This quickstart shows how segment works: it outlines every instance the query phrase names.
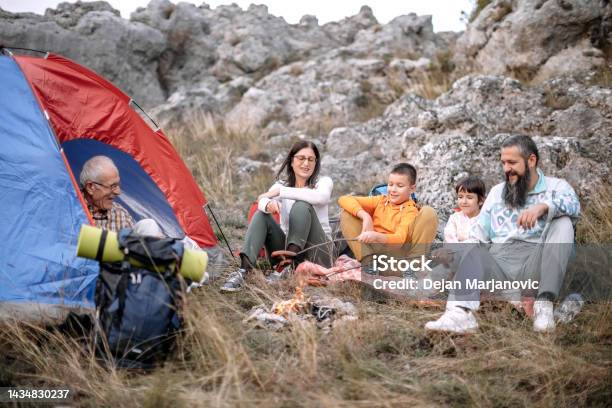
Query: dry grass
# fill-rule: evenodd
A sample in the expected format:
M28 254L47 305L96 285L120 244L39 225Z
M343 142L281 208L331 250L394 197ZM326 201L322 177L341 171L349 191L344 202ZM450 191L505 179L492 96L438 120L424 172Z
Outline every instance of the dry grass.
M591 80L587 81L588 84L592 86L600 86L604 88L608 88L612 87L612 45L608 45L606 53L606 64L593 76Z
M165 366L147 374L104 369L76 341L57 333L49 333L14 321L0 336L4 364L3 385L70 387L77 395L76 404L80 406L337 406L432 406L516 406L533 405L544 406L605 405L609 398L611 311L610 304L590 304L573 324L559 328L554 335L544 336L532 332L528 321L514 317L509 309L490 304L479 313L480 333L464 337L428 334L422 327L425 322L438 315L438 311L419 308L402 301L363 301L360 289L350 285L330 289L332 294L352 301L358 306L360 320L343 325L326 334L310 323L297 322L288 330L273 332L253 328L241 322L252 306L290 296L290 284L271 288L256 277L247 292L236 296L221 296L214 287L202 289L190 298L184 339Z
M422 73L415 78L415 84L412 91L426 99L433 100L450 89L454 81L454 76L440 70L435 69L430 71Z
M399 98L407 92L415 93L426 99L435 100L437 97L451 89L453 83L458 79L469 74L477 72L474 68L458 68L454 65L452 52L448 51L437 52L437 54L428 70L410 74L407 79L392 72L388 72L388 83L395 93L396 97Z
M93 358L88 345L64 334L15 321L6 323L0 331L0 386L26 386L69 387L76 395L75 406L213 407L327 407L482 406L486 407L543 406L607 406L612 395L609 382L612 372L612 308L610 302L589 303L574 322L558 327L554 334L542 335L532 332L530 321L516 316L504 305L489 303L477 314L481 327L477 335L459 336L426 333L424 323L438 316L441 311L376 296L354 284L345 284L325 289L308 288L306 294L323 293L353 302L359 310L359 320L342 325L327 333L309 323L295 322L290 329L273 332L254 328L242 321L252 307L292 297L292 280L270 287L257 272L250 278L247 290L237 295L221 295L218 291L219 280L188 296L184 337L164 366L147 373L108 369ZM203 117L170 133L178 149L190 165L208 196L221 205L237 205L228 198L240 191L242 181L234 179L231 163L239 152L262 153L250 135L230 133L218 126L211 118ZM579 242L608 242L611 233L610 192L609 188L586 209L578 231ZM238 219L231 231L233 240L239 240L240 223ZM260 189L256 176L248 181Z
M593 197L589 205L583 209L581 218L576 231L577 242L585 244L594 243L612 243L612 186L609 183L600 189L597 197Z
M483 9L489 5L492 1L490 0L475 0L474 8L473 9L470 13L468 17L468 22L473 22L478 16Z
M209 114L199 114L184 122L184 125L168 131L168 135L174 146L190 168L196 180L206 195L208 200L216 207L224 208L237 206L253 200L256 196L269 188L273 178L273 173L260 170L241 178L237 173L236 158L243 157L258 160L269 161L269 154L265 149L265 143L261 143L261 136L252 130L244 130L240 131L227 128L221 121L217 120ZM236 202L237 197L240 201Z

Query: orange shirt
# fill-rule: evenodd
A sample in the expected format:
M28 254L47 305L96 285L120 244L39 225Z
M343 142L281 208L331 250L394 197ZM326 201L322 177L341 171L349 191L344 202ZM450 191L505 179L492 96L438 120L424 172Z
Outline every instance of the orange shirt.
M418 213L418 208L413 200L409 200L399 205L395 205L389 202L387 196L379 195L377 196L343 196L339 198L338 203L343 209L355 216L360 210L364 210L372 216L374 231L387 235L387 243L392 244L403 244L409 241L412 233L411 228Z

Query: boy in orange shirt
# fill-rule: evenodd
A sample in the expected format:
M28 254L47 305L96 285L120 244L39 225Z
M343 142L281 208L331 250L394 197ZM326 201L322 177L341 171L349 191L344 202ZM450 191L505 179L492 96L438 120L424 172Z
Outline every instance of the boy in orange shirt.
M373 254L387 254L409 258L420 256L429 251L429 247L435 238L437 227L437 216L433 208L427 206L419 208L411 198L411 194L416 190L416 169L411 164L401 163L393 167L389 175L387 195L371 196L362 197L358 196L343 196L339 198L338 203L343 210L341 217L340 224L344 237L348 239L356 238L356 241L349 241L348 244L358 260L364 262Z

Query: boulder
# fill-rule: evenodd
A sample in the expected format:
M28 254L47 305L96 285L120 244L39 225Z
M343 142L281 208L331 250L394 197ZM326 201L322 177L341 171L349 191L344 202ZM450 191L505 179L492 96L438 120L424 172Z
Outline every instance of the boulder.
M142 107L152 107L165 101L166 95L158 79L158 62L166 46L166 39L160 31L140 23L131 23L119 17L119 13L105 2L83 3L78 2L74 4L62 3L56 11L48 9L44 17L30 13L9 13L5 12L0 15L0 42L5 45L52 52L74 60L96 71L115 84L138 102Z
M323 151L322 168L335 179L336 185L346 190L336 191L338 195L352 191L366 193L372 185L385 181L388 171L393 164L403 161L413 163L418 169L418 191L421 202L434 206L442 216L449 215L455 205L453 185L461 178L469 174L481 175L489 188L503 180L499 159L499 148L504 138L513 133L523 133L533 137L540 149L541 166L547 175L566 178L585 201L610 178L609 158L612 153L612 90L596 86L587 86L567 78L548 81L539 86L527 87L515 80L499 76L467 76L455 82L451 90L434 101L429 101L409 93L387 108L382 116L361 124L334 129L328 134Z
M598 0L494 0L480 12L456 43L455 58L459 65L475 68L483 73L492 74L511 75L522 80L531 80L544 81L562 73L581 75L585 72L601 66L601 57L592 53L592 42L598 42L601 47L608 37L599 35L603 29L607 33L605 16L609 13L610 4ZM569 61L569 66L563 66Z

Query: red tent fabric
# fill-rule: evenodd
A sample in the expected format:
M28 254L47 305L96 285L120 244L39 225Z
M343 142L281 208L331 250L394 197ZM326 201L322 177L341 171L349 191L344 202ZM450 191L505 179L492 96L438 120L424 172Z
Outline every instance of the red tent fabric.
M165 135L161 130L153 130L130 105L131 99L112 84L92 71L60 56L49 54L46 59L26 56L15 56L16 60L31 86L38 101L45 111L60 144L76 139L93 139L116 148L130 155L154 181L165 196L185 233L203 247L212 247L218 243L203 208L207 201L190 172Z

